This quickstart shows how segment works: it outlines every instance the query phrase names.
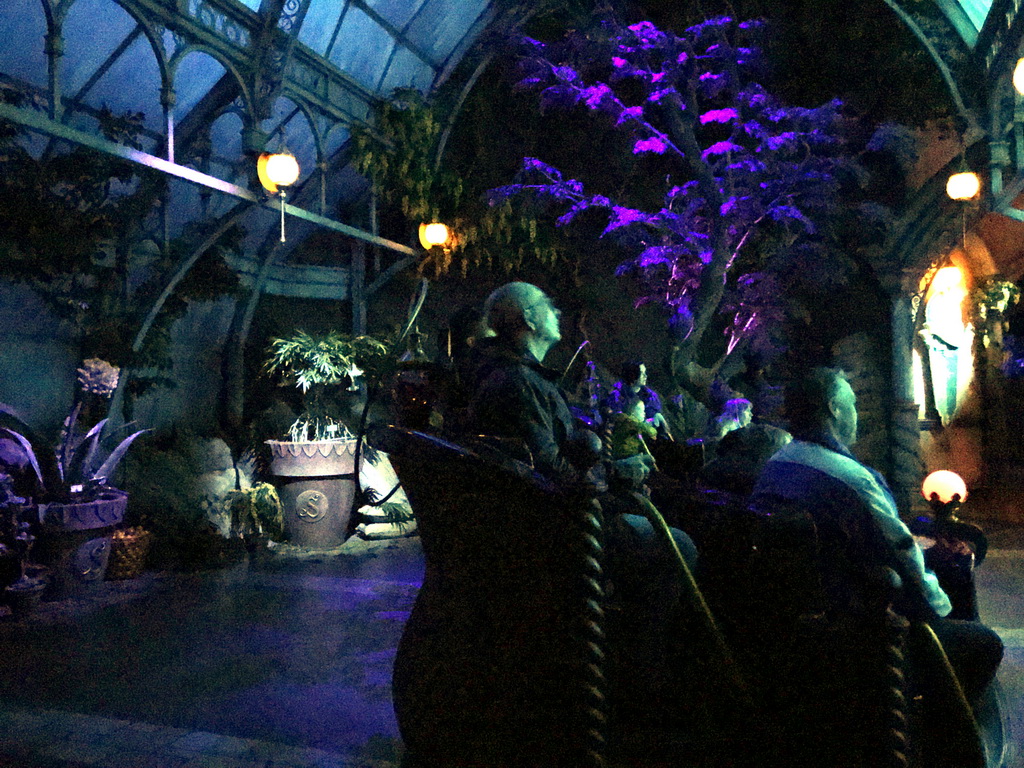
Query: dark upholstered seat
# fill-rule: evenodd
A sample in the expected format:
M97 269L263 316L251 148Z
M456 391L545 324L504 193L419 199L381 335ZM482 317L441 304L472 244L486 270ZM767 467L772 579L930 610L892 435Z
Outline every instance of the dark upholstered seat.
M758 509L749 509L743 528L750 544L747 562L734 564L739 581L729 584L734 594L721 602L730 635L754 682L766 721L768 764L775 766L919 766L928 768L986 766L985 746L976 722L942 648L916 603L924 598L911 586L898 589L906 580L869 514L840 520L820 518L813 509L801 509L780 501L760 500Z
M388 452L415 512L426 557L425 578L398 650L393 677L394 704L403 739L420 766L583 766L595 763L591 753L599 746L604 694L597 665L602 661L601 508L583 491L555 487L520 462L495 460L423 433L392 428L375 433L374 443Z

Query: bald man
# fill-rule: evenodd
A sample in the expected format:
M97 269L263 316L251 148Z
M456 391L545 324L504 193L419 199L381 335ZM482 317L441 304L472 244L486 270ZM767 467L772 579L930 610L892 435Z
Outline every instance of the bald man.
M535 469L553 480L576 480L585 477L598 461L601 443L596 434L577 425L559 386L560 374L541 365L549 350L561 340L560 312L549 297L537 286L523 282L511 282L495 290L486 301L484 309L487 324L495 336L481 347L481 363L478 373L479 385L471 405L476 427L481 433L521 439L531 451ZM646 478L653 464L648 456L639 456L613 463L612 472L638 488Z
M600 441L596 434L576 425L558 383L560 374L541 365L549 350L561 339L558 309L544 292L530 283L512 282L494 291L485 304L487 323L496 335L479 347L483 361L478 371L479 385L471 406L480 433L523 439L533 455L535 470L555 481L592 482L606 516L608 570L614 585L628 644L617 653L627 682L621 687L624 707L647 715L679 697L674 681L679 671L669 659L679 659L679 647L688 635L679 625L682 585L679 566L667 542L660 539L648 519L636 513L643 504L630 489L641 487L651 468L647 455L599 463ZM696 549L686 533L671 529L677 546L691 567L696 563ZM606 491L605 476L613 478L613 492Z
M778 501L803 507L821 521L852 519L852 511L867 512L873 518L902 580L902 608L928 622L939 637L969 698L976 701L994 677L1003 655L1003 645L997 633L978 622L945 619L953 607L934 574L926 568L923 553L899 515L894 499L882 475L857 461L848 449L857 440L858 420L856 397L842 370L821 367L812 369L785 388L785 410L794 440L775 453L768 461L755 486L753 499L768 508Z

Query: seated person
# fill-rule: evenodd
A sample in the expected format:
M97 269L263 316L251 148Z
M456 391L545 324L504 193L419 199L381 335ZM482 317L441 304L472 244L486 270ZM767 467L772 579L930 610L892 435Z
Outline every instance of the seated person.
M942 643L969 699L975 702L996 673L1004 649L997 633L977 622L943 620L953 607L934 574L925 569L923 553L906 526L900 519L895 502L882 475L857 461L848 450L857 438L856 396L840 370L817 367L785 389L785 410L794 439L770 458L754 488L753 502L770 505L774 499L805 507L819 519L827 516L838 521L859 508L871 514L892 552L902 583L904 610L929 623Z
M559 323L560 313L538 287L525 283L510 283L491 294L485 306L488 328L496 334L478 346L479 362L476 372L477 385L470 402L472 422L477 433L521 440L531 451L535 470L555 481L582 480L597 462L600 450L599 440L593 432L578 428L558 383L560 374L543 366L542 359L561 338ZM633 472L639 477L647 475L643 462L634 462Z
M652 690L672 690L666 661L678 644L678 608L683 590L680 568L667 542L659 538L648 518L632 513L651 503L639 495L652 464L648 456L634 456L599 464L600 441L596 434L577 425L557 384L560 374L541 365L546 354L561 338L559 312L545 293L531 283L513 282L494 290L485 304L487 323L496 335L480 348L484 361L480 369L481 383L470 404L476 427L483 434L522 439L531 450L536 471L557 482L591 482L605 511L608 562L616 603L623 607L623 622L631 628L628 651L629 687L637 689L626 696L641 706L650 706L656 696ZM676 529L670 529L676 544L689 565L696 561L696 551L688 535ZM618 488L624 485L633 489L609 493L602 472L605 468Z
M476 369L480 361L477 346L485 337L482 309L471 305L461 308L451 315L447 325L441 329L437 337L438 363L432 374L434 384L438 394L437 405L443 418L443 427L445 432L454 436L465 433L469 427L468 422L469 401L476 384Z
M610 415L610 456L614 460L649 454L644 440L654 440L657 436L657 429L652 420L647 421L644 401L637 396L623 403L623 411Z
M645 408L644 419L650 421L658 431L658 436L663 439L673 439L663 413L660 396L652 389L647 386L647 369L645 363L635 360L624 363L620 369L621 379L614 386L612 391L602 402L602 410L606 415L626 411L626 403L637 397L643 401Z
M752 422L753 408L752 403L744 398L730 398L725 404L722 411L709 425L706 436L710 440L720 440L731 431L748 426Z
M751 424L728 432L718 444L715 457L705 465L700 474L701 484L708 488L745 496L750 495L761 472L769 458L793 439L790 433L780 428L764 424Z
M587 429L597 432L603 427L604 417L600 405L603 399L601 395L602 386L593 361L587 361L584 369L584 374L578 382L571 398L570 411Z

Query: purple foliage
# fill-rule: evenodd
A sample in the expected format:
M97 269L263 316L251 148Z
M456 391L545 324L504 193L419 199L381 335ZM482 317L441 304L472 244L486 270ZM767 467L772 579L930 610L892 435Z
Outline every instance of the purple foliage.
M624 108L619 114L616 124L620 125L625 122L632 120L639 121L643 120L643 107L636 106Z
M556 226L565 226L571 223L576 217L579 214L590 207L589 201L579 201L569 208L570 209L556 219Z
M651 138L641 139L634 144L633 153L637 154L650 152L658 154L663 154L667 148L665 141L659 137L649 137Z
M563 177L560 171L556 168L536 158L529 157L525 157L523 161L523 171L537 171L557 181L561 181Z
M661 265L671 265L674 257L678 255L680 249L667 246L654 246L646 249L640 253L636 260L637 267L646 268Z
M552 71L556 79L567 84L576 84L579 80L579 76L575 69L565 66L554 67Z
M653 91L647 96L647 101L655 103L662 101L666 97L677 93L675 88L670 87Z
M730 152L740 152L745 151L743 147L729 140L722 140L711 145L703 151L701 157L705 161L714 156L726 154Z
M795 131L787 131L777 135L766 137L764 146L770 150L792 149L801 141L803 137Z
M607 98L614 98L611 89L606 85L602 83L598 83L594 85L584 89L581 93L583 99L587 106L593 109L599 107Z
M779 205L769 209L769 214L774 221L782 221L788 219L798 221L802 223L808 232L814 232L814 225L799 209L791 205Z
M613 205L611 218L602 235L606 234L612 231L639 223L649 223L652 218L650 215L636 209Z
M731 333L740 334L762 327L776 316L767 306L778 298L769 288L778 285L750 265L766 263L784 248L793 254L818 231L816 216L835 205L843 144L836 137L842 126L841 104L835 101L813 109L784 106L755 81L750 64L760 56L753 42L762 24L756 21L739 24L724 15L693 26L680 35L660 30L648 21L625 27L607 24L608 36L588 37L583 34L550 51L532 46L524 71L538 84L542 108L581 104L610 114L634 155L663 156L665 200L660 210L643 209L628 188L616 198L585 192L583 185L536 159L525 158L523 173L544 176L540 183L514 185L493 191L492 200L519 193L562 202L557 225L567 225L589 208L605 208L610 216L601 236L612 234L632 255L617 271L634 275L643 283L646 300L659 301L671 312L674 324L689 335L696 317L706 320L701 301L719 302L699 278L709 264L724 273L727 297L723 305L735 318ZM602 62L611 65L607 83L586 76ZM683 120L665 120L674 110L682 114ZM700 150L683 155L681 149L690 147ZM759 238L762 230L776 235Z
M709 123L727 123L738 119L739 115L736 109L729 107L729 108L710 110L702 114L699 119L702 125Z
M732 24L732 19L726 16L721 16L710 19L704 21L687 29L687 33L698 38L710 31L717 31L729 26Z

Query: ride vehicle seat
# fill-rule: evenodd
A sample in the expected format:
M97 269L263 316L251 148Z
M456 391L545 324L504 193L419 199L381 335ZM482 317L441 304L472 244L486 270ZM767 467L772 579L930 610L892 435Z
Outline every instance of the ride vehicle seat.
M616 599L606 594L605 518L589 487L559 487L533 472L527 464L503 457L486 447L472 450L421 432L391 427L373 431L372 443L388 453L415 512L426 560L424 579L397 651L393 677L393 699L399 727L413 766L496 768L604 765L610 751L613 764L651 765L655 751L666 756L664 765L721 765L705 750L693 749L692 734L674 734L657 745L620 727L616 668L620 650ZM645 754L642 764L624 756L635 749ZM707 673L714 686L716 671Z

